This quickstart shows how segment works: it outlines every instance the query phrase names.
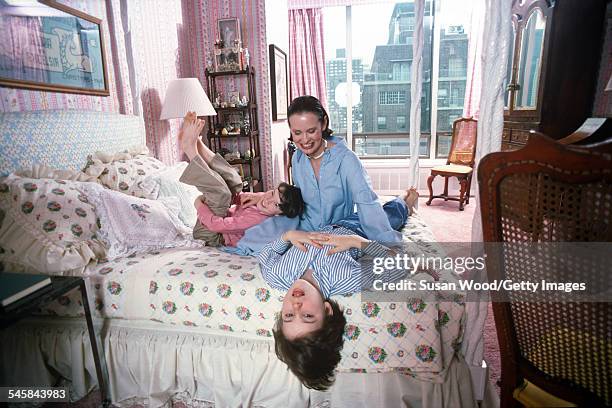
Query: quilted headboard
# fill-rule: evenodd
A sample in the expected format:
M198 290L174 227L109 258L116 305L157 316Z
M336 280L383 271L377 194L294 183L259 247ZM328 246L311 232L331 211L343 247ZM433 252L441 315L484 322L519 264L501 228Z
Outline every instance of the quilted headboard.
M85 166L87 155L99 151L110 153L123 150L133 145L145 145L145 132L144 123L141 117L104 112L67 110L50 110L12 113L0 113L0 173L5 174L38 163L61 169L71 169L80 170Z

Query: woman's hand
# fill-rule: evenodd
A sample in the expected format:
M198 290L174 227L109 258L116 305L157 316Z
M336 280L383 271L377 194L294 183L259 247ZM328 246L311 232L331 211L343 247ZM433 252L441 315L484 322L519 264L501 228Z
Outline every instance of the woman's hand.
M288 241L302 251L307 252L308 250L304 244L308 244L320 249L322 248L322 244L326 244L330 237L330 235L316 232L310 232L302 231L292 230L283 234L282 238L284 241Z
M325 244L334 247L328 251L326 255L331 255L340 252L353 248L360 248L362 244L370 242L368 240L358 235L329 235L329 238Z
M242 207L248 207L256 205L260 200L260 196L256 193L242 193L240 196L240 203Z

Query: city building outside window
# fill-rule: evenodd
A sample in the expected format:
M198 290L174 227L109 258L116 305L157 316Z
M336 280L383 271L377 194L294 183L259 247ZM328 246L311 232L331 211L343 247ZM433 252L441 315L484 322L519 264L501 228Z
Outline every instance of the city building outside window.
M397 125L397 129L406 129L406 116L397 116L396 121Z
M352 141L353 150L362 158L397 158L410 156L409 141L411 93L412 43L415 21L414 2L399 2L324 8L326 75L330 124L336 135L343 136ZM462 114L466 81L469 13L463 1L451 0L426 1L423 31L424 40L422 74L420 157L426 158L441 158L448 155L452 122ZM347 126L349 108L352 114L352 125ZM347 29L350 35L348 46L346 41ZM437 29L432 29L435 16ZM346 96L350 88L351 98Z

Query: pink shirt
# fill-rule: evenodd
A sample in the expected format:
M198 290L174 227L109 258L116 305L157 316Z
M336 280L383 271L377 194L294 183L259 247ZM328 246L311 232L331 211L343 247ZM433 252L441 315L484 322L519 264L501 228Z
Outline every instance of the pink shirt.
M238 241L244 236L244 231L249 228L262 222L270 216L262 214L255 206L245 208L239 205L234 205L229 209L226 217L221 217L214 215L208 206L205 204L198 208L197 212L199 221L211 231L221 233L227 246L236 246Z

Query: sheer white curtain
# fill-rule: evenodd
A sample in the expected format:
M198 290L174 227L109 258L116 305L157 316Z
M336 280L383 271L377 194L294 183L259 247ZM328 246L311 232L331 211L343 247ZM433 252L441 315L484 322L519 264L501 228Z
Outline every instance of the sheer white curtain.
M512 0L478 0L474 3L477 8L479 1L484 7L484 30L481 60L482 64L482 85L479 107L478 138L476 157L476 169L481 158L487 154L501 149L501 142L503 126L504 96L503 84L505 77L510 40L511 8ZM480 366L484 353L483 329L487 313L487 303L467 302L466 306L468 319L466 324L465 335L462 347L463 355L469 364ZM478 243L483 241L479 197L476 192L475 202L476 208L472 225L472 243ZM482 250L481 246L473 244L473 255L479 256ZM482 276L473 276L474 279L485 281L486 271L481 271Z
M421 130L421 107L423 47L424 41L423 32L424 0L415 0L414 5L415 13L415 17L413 37L413 57L411 77L410 136L410 150L409 173L410 185L415 186L418 190L419 172L419 146Z

